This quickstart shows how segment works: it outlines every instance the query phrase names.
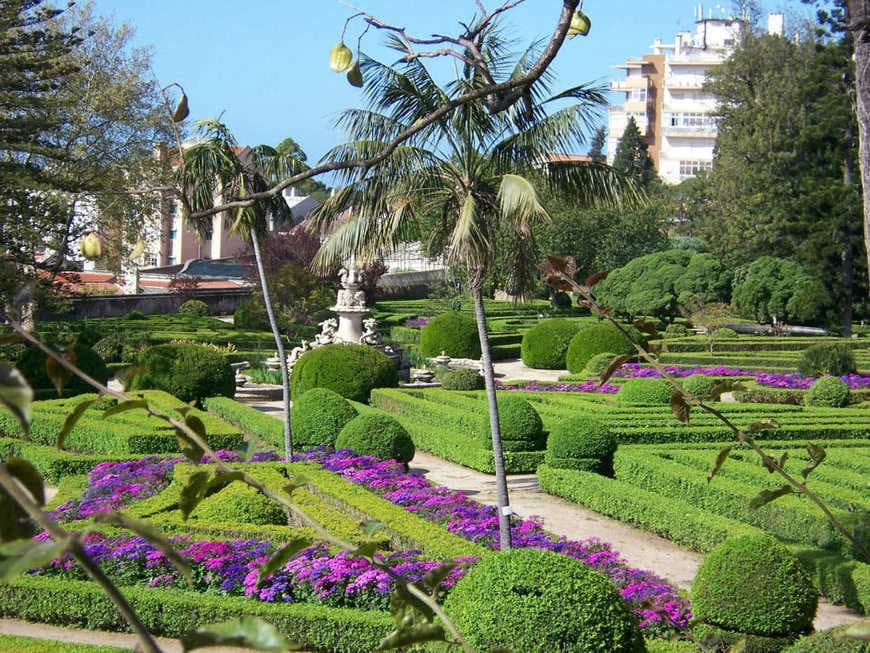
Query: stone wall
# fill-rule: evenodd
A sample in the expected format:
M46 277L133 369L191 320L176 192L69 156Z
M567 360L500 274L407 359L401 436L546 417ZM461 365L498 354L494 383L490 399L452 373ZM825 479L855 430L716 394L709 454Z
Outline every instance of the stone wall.
M442 269L434 270L388 274L384 275L379 279L376 292L377 299L420 299L428 296L430 284L443 282L446 278L446 270Z
M101 296L73 299L71 312L59 317L63 319L76 319L106 317L119 317L136 310L146 315L176 313L179 306L188 299L196 299L207 303L211 315L231 315L240 304L251 296L251 291L247 289L213 290L201 289L178 293L145 294L114 296ZM40 319L51 319L51 315L42 315Z

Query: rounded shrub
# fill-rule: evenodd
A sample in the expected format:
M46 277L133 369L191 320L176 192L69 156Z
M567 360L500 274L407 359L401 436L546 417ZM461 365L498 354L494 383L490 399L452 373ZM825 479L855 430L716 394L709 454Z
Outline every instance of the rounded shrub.
M833 376L842 376L856 371L856 363L853 351L847 344L839 343L820 343L809 347L802 353L798 361L797 368L800 374L804 376L822 376L827 374Z
M444 351L449 357L476 359L480 358L481 351L479 338L475 320L469 315L453 311L448 311L434 318L422 327L420 337L420 350L423 355L429 357L439 356Z
M46 362L47 356L40 350L33 348L26 348L16 362L16 367L27 380L34 390L46 390L55 388L46 371ZM82 344L76 344L73 348L76 366L89 375L104 384L108 381L110 374L105 362L92 348ZM91 387L77 376L73 375L64 383L63 395L68 396L92 391Z
M573 373L581 372L586 366L592 357L603 352L611 352L615 354L633 354L636 350L629 340L620 332L618 328L609 322L604 322L582 329L575 334L569 345L566 356L567 369ZM632 327L626 327L635 341L645 345L646 341L642 334Z
M94 351L107 363L114 363L123 362L124 347L126 342L126 337L123 331L114 331L97 341L93 346Z
M316 348L306 353L296 362L291 375L291 396L300 397L313 388L321 387L330 389L347 399L367 404L372 389L379 387L392 387L398 385L398 377L395 365L387 356L373 347L353 344L333 344Z
M450 370L444 373L439 377L443 388L447 390L467 391L480 390L485 387L485 381L478 371L470 368L461 368L454 370Z
M445 610L472 646L480 651L501 648L528 653L587 653L591 652L638 653L646 650L635 619L618 593L603 574L570 557L549 551L526 548L517 548L484 556L452 589L445 602Z
M291 419L294 444L304 449L320 445L334 445L337 438L343 427L358 414L357 410L342 396L327 388L314 388L294 399L291 411Z
M701 398L708 396L711 391L718 381L715 377L711 377L703 374L694 374L685 378L681 381L682 387L696 397Z
M121 319L128 320L134 320L132 321L141 320L145 320L146 316L140 311L134 309L125 314Z
M665 339L669 339L686 337L690 335L689 329L684 324L673 323L675 324L670 324L664 329L663 335Z
M610 476L613 476L613 457L617 449L617 439L605 422L583 415L576 415L562 421L551 430L547 439L545 462L552 467L592 472Z
M207 316L210 314L208 306L206 303L200 300L190 299L181 304L178 309L178 314L199 317Z
M184 402L199 401L207 397L216 396L233 397L235 392L235 376L229 363L224 356L210 347L186 343L151 346L139 356L139 364L147 368L144 372L135 375L130 382L129 389L157 389L165 391Z
M498 397L499 421L502 445L504 450L513 451L535 451L542 450L546 443L546 438L541 417L529 401L515 394L509 394ZM488 410L484 422L484 428L481 434L484 445L488 448L492 448L492 442Z
M227 525L239 524L270 525L286 525L288 521L286 514L277 502L263 495L255 489L239 483L233 483L212 496L205 499L193 512L192 517L204 521L217 522Z
M783 649L782 653L870 653L870 641L863 641L842 637L847 626L816 632L800 639L789 647Z
M843 407L847 405L849 400L849 389L846 383L842 379L832 376L823 376L816 380L810 388L805 397L805 405L810 406L833 407Z
M393 459L407 464L413 459L415 452L415 447L409 434L399 422L391 416L380 414L363 414L355 417L348 422L341 431L336 440L335 449L350 449L360 455L368 455L386 460Z
M667 380L659 378L633 378L623 381L620 389L615 396L620 402L632 404L651 405L657 405L668 404L675 389Z
M523 335L521 346L521 357L524 364L528 367L540 369L566 369L566 354L571 340L581 327L577 321L565 318L551 318L539 322Z
M564 310L571 309L573 302L571 296L567 293L563 291L556 291L551 299L551 304L555 309Z
M585 368L584 373L587 377L599 377L617 355L611 352L602 352L604 353L597 354L590 359Z
M770 637L788 636L811 631L818 601L817 591L795 555L770 535L760 533L739 536L727 540L712 550L702 561L692 586L692 606L695 617L701 622L730 631Z
M733 339L738 337L738 333L734 330L730 328L726 327L720 327L712 332L711 337L715 340Z

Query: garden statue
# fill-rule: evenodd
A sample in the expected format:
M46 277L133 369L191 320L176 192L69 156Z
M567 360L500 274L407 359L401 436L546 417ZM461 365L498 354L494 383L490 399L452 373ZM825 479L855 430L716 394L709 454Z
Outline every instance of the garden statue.
M320 323L321 331L319 334L315 335L315 344L311 347L323 346L321 345L332 344L336 342L336 330L338 326L338 323L335 318L330 318Z
M361 344L377 346L382 344L382 339L377 326L377 321L373 318L366 318L363 322L364 331L359 341Z

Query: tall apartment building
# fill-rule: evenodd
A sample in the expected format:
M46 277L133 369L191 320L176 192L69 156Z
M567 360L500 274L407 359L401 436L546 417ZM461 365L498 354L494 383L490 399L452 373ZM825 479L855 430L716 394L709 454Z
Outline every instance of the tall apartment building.
M659 176L667 183L675 184L712 167L717 128L713 114L717 100L702 88L709 70L721 64L732 52L746 23L741 18L715 18L711 10L705 19L703 7L699 4L696 9L695 31L676 33L673 44L664 44L659 38L652 44L650 53L613 67L625 71L624 78L612 82L609 89L626 94L622 106L613 105L609 108L608 125L608 162L612 163L618 143L630 118L634 118L649 148L649 152ZM777 13L768 15L768 32L781 35L783 27L783 14Z

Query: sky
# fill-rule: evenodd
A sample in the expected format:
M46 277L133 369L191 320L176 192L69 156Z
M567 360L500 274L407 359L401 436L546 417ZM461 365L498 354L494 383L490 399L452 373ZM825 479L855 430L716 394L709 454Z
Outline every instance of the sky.
M458 21L468 21L475 12L475 0L347 0L93 0L95 12L135 27L133 45L151 48L153 72L160 84L181 83L189 98L192 120L221 117L242 144L277 144L288 136L299 142L313 164L344 137L332 124L343 109L364 105L363 93L346 82L344 74L333 73L328 66L330 48L338 42L345 19L355 12L350 3L391 24L405 27L410 35L425 37L433 33L457 34ZM697 0L584 0L582 7L593 23L589 36L568 40L554 63L554 90L589 82L606 83L624 74L610 66L646 53L655 37L672 44L675 32L693 30ZM551 35L562 5L556 0L528 0L508 13L505 23L521 44ZM386 62L394 58L381 46L386 33L370 29L363 39L362 51ZM350 23L345 41L353 48L364 24L359 19ZM798 0L765 1L765 10L793 9ZM704 1L704 15L724 16L716 2ZM487 10L500 6L501 0L483 0ZM720 4L730 12L731 1L720 0Z

